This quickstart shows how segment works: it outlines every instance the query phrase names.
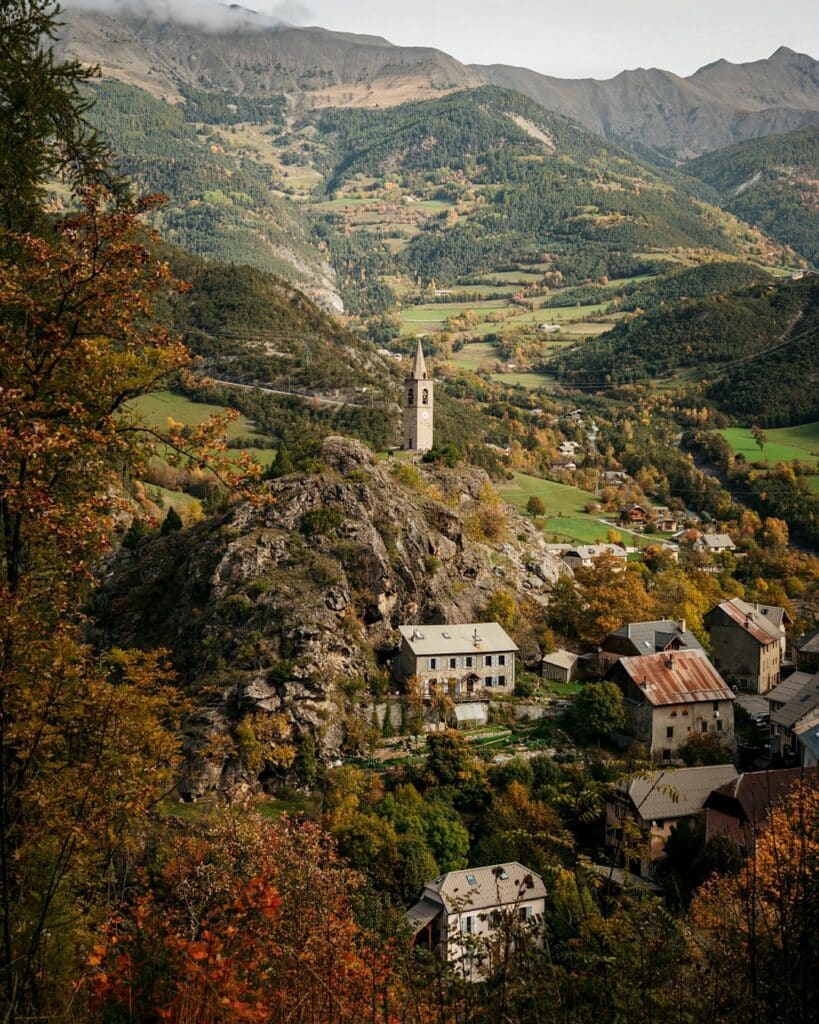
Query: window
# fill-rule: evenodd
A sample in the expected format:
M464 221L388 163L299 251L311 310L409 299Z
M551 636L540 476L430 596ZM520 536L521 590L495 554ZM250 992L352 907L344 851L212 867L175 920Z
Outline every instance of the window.
M486 676L484 682L486 687L492 687L494 684L494 680L492 676Z
M422 392L422 405L429 405L429 393L428 389L424 388Z
M500 675L497 679L497 685L500 686L505 686L506 684L506 676L504 675Z
M719 708L719 702L714 700L713 705L713 710L718 712Z
M701 724L701 732L703 733L707 733L708 729L708 725L706 721L702 721Z
M428 665L429 669L437 669L437 658L429 658Z
M449 661L449 668L453 669L457 668L457 658L450 658Z
M490 924L495 928L499 927L502 921L502 914L500 910L495 909L490 912Z
M520 920L525 922L530 920L532 915L532 908L529 906L524 906L519 908L518 912L518 916Z
M673 738L674 734L674 727L672 726L667 726L666 729L666 738Z
M463 933L468 934L474 933L475 929L475 919L473 915L469 915L461 918L461 928Z
M474 663L474 658L471 656L466 656L465 659L465 666L468 668L472 668Z
M484 658L484 665L487 666L491 666L492 664L492 656L487 654Z
M466 874L466 880L470 887L477 887L477 880L475 874Z
M414 403L414 391L411 387L407 393L407 401L410 405Z
M722 732L723 730L723 722L720 718L716 722L716 728L717 732Z
M498 665L503 666L506 664L506 655L501 653L498 657Z

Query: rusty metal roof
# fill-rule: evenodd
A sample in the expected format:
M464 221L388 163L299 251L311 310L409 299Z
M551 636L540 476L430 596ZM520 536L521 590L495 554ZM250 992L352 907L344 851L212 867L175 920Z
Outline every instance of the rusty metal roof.
M752 605L742 602L740 607L733 601L729 600L720 603L719 607L726 615L743 628L755 639L760 643L767 646L772 643L779 643L779 633L769 620L761 620L760 613L756 611Z
M680 650L672 653L663 652L655 654L622 658L619 663L649 702L655 706L670 705L708 701L734 700L734 694L702 651L692 650Z

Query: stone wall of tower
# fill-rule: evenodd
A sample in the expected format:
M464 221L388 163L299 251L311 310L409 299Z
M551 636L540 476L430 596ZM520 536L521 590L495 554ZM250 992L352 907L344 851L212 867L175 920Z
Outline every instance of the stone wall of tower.
M404 390L403 433L402 446L407 450L428 451L433 447L434 427L434 389L433 380L409 378L405 381Z

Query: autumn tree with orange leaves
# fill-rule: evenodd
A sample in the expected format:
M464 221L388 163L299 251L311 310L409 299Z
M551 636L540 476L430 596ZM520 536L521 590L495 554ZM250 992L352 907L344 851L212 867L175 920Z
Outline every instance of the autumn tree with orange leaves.
M283 819L275 825L249 815L241 818L224 817L215 826L177 829L156 872L143 877L135 897L109 920L89 959L91 1000L102 1018L114 1024L286 1024L390 1024L422 1018L407 1012L408 993L401 980L399 947L369 934L355 922L354 902L363 878L340 863L333 843L316 825Z
M0 76L0 130L3 165L16 179L0 196L0 329L0 997L3 1021L66 1014L87 945L111 898L140 855L150 809L173 784L177 767L177 732L182 708L162 652L94 652L84 641L83 609L93 588L93 573L109 542L115 512L125 506L123 485L159 443L228 480L230 464L224 455L223 424L210 424L197 435L159 437L129 411L128 400L170 383L188 364L187 350L153 317L154 300L179 286L157 255L140 218L157 200L133 201L102 189L104 151L85 127L79 86L88 76L77 64L58 65L47 43L56 26L54 6L42 0L0 0L3 72ZM75 190L72 214L57 218L41 207L47 176L63 171ZM2 147L24 130L32 159L19 160Z
M756 856L747 859L737 875L715 876L698 891L691 908L690 948L694 959L695 989L699 996L699 1019L725 1024L759 1024L777 1020L790 1024L814 1024L819 1018L819 787L815 770L808 771L781 800L772 805L766 825L756 834ZM730 964L730 984L726 984L726 964Z

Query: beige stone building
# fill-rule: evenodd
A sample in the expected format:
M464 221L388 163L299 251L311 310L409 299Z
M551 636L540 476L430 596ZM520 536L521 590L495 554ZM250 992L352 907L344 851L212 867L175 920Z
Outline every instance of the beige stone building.
M514 941L515 932L522 928L534 928L544 912L546 891L542 878L518 862L512 862L449 872L426 884L419 900L407 913L413 936L413 944L430 950L448 962L468 980L477 981L491 973L498 953L504 951L507 940Z
M701 650L680 650L643 656L621 658L613 667L611 676L623 690L630 734L640 743L646 746L653 760L671 760L692 735L713 735L725 746L727 755L734 747L734 694Z
M397 664L398 676L404 680L415 675L423 681L425 695L433 685L448 687L453 696L465 696L475 694L512 693L515 680L515 656L519 648L497 622L444 625L403 625L399 627L401 642Z
M791 619L782 607L753 604L735 598L720 603L703 617L711 640L713 661L728 682L753 693L765 693L779 683L781 666L785 656L786 642L785 626Z
M410 375L405 381L403 409L403 446L404 450L427 451L433 448L434 382L429 378L421 344L419 339Z

